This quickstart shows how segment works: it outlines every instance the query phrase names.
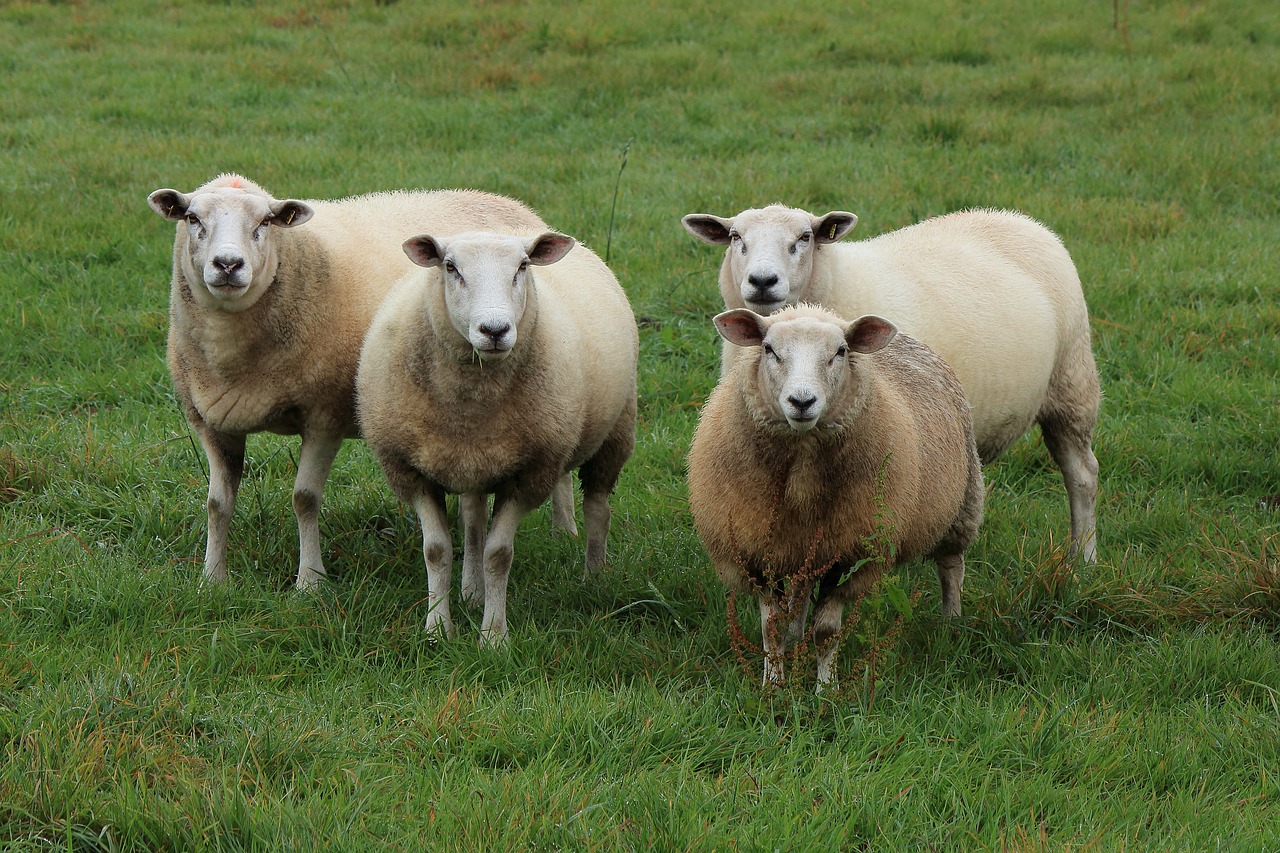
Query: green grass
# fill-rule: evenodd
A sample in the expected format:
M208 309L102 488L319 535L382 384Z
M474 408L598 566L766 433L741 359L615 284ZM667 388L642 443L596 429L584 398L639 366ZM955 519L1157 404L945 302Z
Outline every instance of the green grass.
M0 602L0 848L18 850L364 849L1273 850L1280 846L1280 438L1280 308L1275 287L1280 229L1280 8L1268 0L1097 4L913 0L840 9L790 4L471 3L157 4L131 0L117 4L0 2ZM328 197L401 187L472 186L517 196L610 258L641 320L640 443L617 491L609 571L581 583L579 544L554 536L544 507L517 538L507 651L478 648L478 615L461 607L457 640L432 644L421 633L427 589L415 521L392 497L366 448L350 442L337 459L321 523L332 581L312 596L289 591L298 549L289 498L297 441L255 436L232 532L228 587L201 589L206 465L176 406L163 359L171 230L144 203L158 186L189 190L224 170L240 170L281 196ZM1105 398L1095 446L1102 468L1097 567L1064 564L1065 492L1036 435L988 469L987 521L971 553L961 623L943 624L931 567L900 570L892 583L916 599L909 617L870 601L841 652L842 690L817 699L810 675L776 691L758 687L760 660L729 636L725 595L693 532L685 501L684 458L700 404L716 379L717 253L687 237L677 221L686 212L731 213L770 202L857 212L861 238L967 205L1017 207L1060 232L1085 280Z

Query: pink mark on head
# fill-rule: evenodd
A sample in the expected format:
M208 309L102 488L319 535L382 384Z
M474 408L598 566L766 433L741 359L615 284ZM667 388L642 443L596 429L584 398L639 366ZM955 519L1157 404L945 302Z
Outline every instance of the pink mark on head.
M233 176L227 182L227 186L231 188L243 188L243 183L239 177Z

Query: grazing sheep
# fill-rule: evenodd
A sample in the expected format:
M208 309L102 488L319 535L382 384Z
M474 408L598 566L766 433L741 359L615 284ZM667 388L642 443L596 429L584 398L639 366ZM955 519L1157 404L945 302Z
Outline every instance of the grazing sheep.
M881 315L934 350L953 367L972 405L977 448L985 463L997 458L1036 421L1065 481L1071 512L1071 550L1090 562L1096 559L1096 507L1098 466L1090 445L1099 407L1099 386L1091 345L1087 311L1076 269L1057 235L1028 217L1008 211L974 210L949 214L865 241L836 243L854 227L858 217L838 210L818 217L800 209L774 205L745 211L732 219L696 213L683 218L685 229L704 242L728 247L720 272L720 288L727 308L747 307L766 314L782 306L804 302L822 305L842 316ZM738 348L724 344L722 374L729 373Z
M565 473L577 468L583 489L587 572L604 565L610 519L609 496L635 441L637 329L627 298L611 272L595 254L565 235L548 232L524 239L479 232L446 239L424 235L407 240L403 250L420 267L398 284L374 318L361 355L357 379L360 427L396 495L415 509L421 521L429 591L428 632L455 633L449 603L452 551L445 513L445 494L459 494L466 522L462 593L471 602L483 601L482 641L497 646L507 641L506 593L516 531L521 519L548 498ZM483 521L488 495L494 495L492 526L485 535Z
M869 314L850 323L816 306L800 305L763 317L743 308L724 312L713 320L725 340L745 349L708 399L697 426L688 462L689 499L696 527L723 581L736 591L758 594L764 640L766 684L783 679L779 621L789 621L792 640L802 633L812 589L818 587L814 622L819 690L832 682L835 647L845 604L864 595L889 567L925 555L936 562L945 616L959 616L965 552L981 523L983 486L968 404L951 369L934 353L881 318Z
M393 283L411 268L400 247L405 235L429 228L443 234L478 228L535 232L547 227L535 213L512 199L469 190L382 193L335 201L278 200L240 175L224 174L189 194L160 188L147 198L152 210L177 223L171 288L168 360L179 401L209 461L208 532L203 578L214 582L225 581L227 538L243 468L246 435L266 431L303 437L293 498L299 531L300 555L296 587L306 589L324 575L318 521L323 488L342 439L356 436L354 377L362 339L378 305Z

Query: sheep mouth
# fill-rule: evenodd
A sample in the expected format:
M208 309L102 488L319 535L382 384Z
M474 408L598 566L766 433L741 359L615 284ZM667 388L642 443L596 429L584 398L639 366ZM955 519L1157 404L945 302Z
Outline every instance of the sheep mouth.
M790 427L797 432L807 432L814 428L818 422L818 416L794 416L788 415L786 419Z
M746 307L758 314L763 316L767 316L786 306L785 300L756 301L744 300Z

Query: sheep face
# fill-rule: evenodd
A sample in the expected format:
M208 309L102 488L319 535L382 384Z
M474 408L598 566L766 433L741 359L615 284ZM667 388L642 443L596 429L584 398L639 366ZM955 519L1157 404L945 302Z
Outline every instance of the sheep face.
M276 248L272 239L273 227L292 227L303 224L313 216L313 209L299 200L275 200L265 193L236 180L230 185L205 187L188 195L171 189L156 190L147 198L150 207L165 218L178 222L186 235L177 254L194 297L200 305L234 313L243 311L255 304L273 280L278 262Z
M706 214L689 214L682 219L684 226L693 236L709 244L727 246L725 267L722 271L722 289L727 304L740 303L758 313L767 314L786 305L793 305L805 300L813 269L814 254L820 244L838 241L854 227L858 218L851 213L836 210L819 217L800 209L772 205L762 209L749 209L732 218L724 218Z
M405 242L403 250L414 263L424 267L442 267L446 310L453 329L470 344L476 356L483 361L500 361L510 354L517 341L517 329L526 309L529 285L529 266L547 265L559 260L576 244L573 238L550 232L530 238L521 238L488 233L468 233L449 238L447 242L427 235L420 235Z
M756 380L766 419L779 425L783 422L797 433L806 433L822 425L843 408L837 402L857 394L858 375L849 354L877 352L898 334L895 326L881 318L868 314L844 325L831 314L824 317L783 315L766 318L747 309L736 309L717 315L713 320L722 337L740 347L759 346L761 350Z

